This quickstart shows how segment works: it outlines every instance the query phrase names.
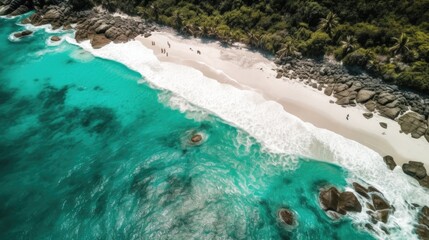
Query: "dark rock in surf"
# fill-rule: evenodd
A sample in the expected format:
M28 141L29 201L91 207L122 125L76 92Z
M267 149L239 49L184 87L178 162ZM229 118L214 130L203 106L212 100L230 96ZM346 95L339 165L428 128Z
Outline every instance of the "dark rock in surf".
M404 163L402 167L404 173L418 180L420 180L426 177L427 175L427 173L423 163L414 161L409 161L409 163Z
M352 192L344 192L340 194L339 199L338 205L338 209L337 211L341 213L342 211L355 212L360 212L362 211L362 207L360 203L356 197Z
M376 210L381 210L390 209L390 204L383 198L377 194L372 194L372 199L373 205Z
M191 137L191 141L194 143L198 143L202 141L202 135L198 134L196 134Z
M386 156L385 157L384 155L383 160L389 169L392 170L397 166L392 156L388 155Z
M358 183L354 182L353 185L354 188L357 193L362 196L366 198L369 198L368 191L367 189Z
M25 30L21 32L19 32L14 34L14 37L19 38L21 38L32 34L33 32L29 30Z
M52 36L50 39L51 41L56 42L61 40L62 39L58 36Z
M278 211L278 215L280 219L283 223L287 225L292 226L296 225L296 221L294 213L291 210L283 208Z
M333 211L337 211L338 201L339 203L340 192L334 187L332 187L327 190L322 190L319 195L319 199L323 209L326 211L329 210Z

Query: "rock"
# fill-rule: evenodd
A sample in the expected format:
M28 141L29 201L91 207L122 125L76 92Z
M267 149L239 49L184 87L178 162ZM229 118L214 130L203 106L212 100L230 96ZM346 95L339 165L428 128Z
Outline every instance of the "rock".
M413 138L419 138L425 134L427 130L427 124L424 116L419 114L415 112L408 112L399 118L398 121L402 131L406 134L412 133L411 134Z
M351 102L350 101L349 97L344 97L342 98L337 100L335 103L339 105L347 105Z
M429 227L429 207L425 206L421 209L421 210L419 214L419 224L421 224Z
M331 104L332 104L336 103L332 100L329 100L330 105Z
M26 5L22 5L20 6L15 10L8 15L15 16L21 15L30 11L30 10Z
M312 82L311 87L317 89L317 83L313 83Z
M391 94L387 92L383 92L378 95L378 99L377 102L382 105L384 105L388 103L393 102L397 98L396 96Z
M419 237L419 239L424 240L428 240L429 238L429 227L420 225L416 226L416 232Z
M423 179L419 180L419 184L423 187L429 188L429 176L424 177Z
M329 210L333 211L337 211L337 209L340 193L335 187L332 187L327 190L322 190L319 195L319 199L323 209L326 211Z
M97 49L102 47L110 43L111 41L112 40L108 39L103 35L94 35L91 40L91 44L94 49Z
M276 76L277 79L279 79L283 76L282 73L278 72Z
M52 39L50 40L56 42L61 40L61 38L57 36L53 36L49 39Z
M381 115L394 120L399 114L401 110L399 107L390 108L382 106L378 106L378 108L380 112Z
M324 94L328 96L332 95L333 90L332 86L328 86L324 91Z
M365 102L365 106L369 111L373 112L376 108L376 102L371 100L369 101L366 103Z
M369 100L375 95L375 92L368 90L362 89L364 90L360 90L357 95L356 100L359 103L367 102Z
M149 33L145 33L144 36L144 38L147 38L151 36L153 34Z
M52 20L54 19L58 19L61 15L61 11L60 13L57 9L52 9L48 11L43 15L44 20L45 19Z
M336 84L333 90L334 90L334 93L342 92L343 91L347 89L348 89L348 85L346 84Z
M374 192L382 194L381 193L379 190L372 186L369 186L368 188L368 192L372 193L373 192Z
M103 23L95 29L95 31L98 35L99 34L106 32L106 30L110 28L110 26L104 23Z
M192 136L191 140L193 143L197 143L201 141L202 140L202 136L199 134L194 134L196 135Z
M426 170L422 162L409 161L409 163L404 163L402 167L404 173L418 180L420 180L426 177L427 175Z
M373 117L373 113L363 113L363 116L367 119L369 119Z
M379 122L380 126L385 129L387 128L387 123L383 122Z
M424 134L425 139L429 142L429 127L426 131L425 136Z
M21 38L25 36L31 35L33 32L29 30L25 30L21 32L19 32L14 34L14 37L19 38Z
M340 194L338 204L338 212L342 213L341 212L341 210L345 211L360 212L362 211L362 207L360 203L356 197L352 192L344 192Z
M383 159L385 163L390 170L392 170L397 166L392 156L386 155L388 156L384 156Z
M353 185L354 188L357 193L362 196L366 198L369 198L368 191L367 189L358 183L354 182Z
M372 199L373 205L376 210L382 210L389 209L390 207L389 203L377 194L372 194Z
M382 223L387 223L389 217L390 211L391 210L386 209L384 210L376 211L375 216L375 218L379 221L384 222Z
M291 226L294 225L295 225L295 217L293 212L287 209L283 208L278 211L278 215L281 221L286 224Z

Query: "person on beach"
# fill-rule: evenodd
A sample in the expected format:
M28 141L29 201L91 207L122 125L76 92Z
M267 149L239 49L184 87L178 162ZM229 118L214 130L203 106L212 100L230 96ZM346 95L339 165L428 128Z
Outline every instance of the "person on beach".
M197 54L201 55L201 54L200 50L197 50Z
M166 54L167 58L168 56L168 51Z
M349 120L349 114L347 114L346 119Z
M171 46L169 42L170 41L167 41L168 47L171 48Z

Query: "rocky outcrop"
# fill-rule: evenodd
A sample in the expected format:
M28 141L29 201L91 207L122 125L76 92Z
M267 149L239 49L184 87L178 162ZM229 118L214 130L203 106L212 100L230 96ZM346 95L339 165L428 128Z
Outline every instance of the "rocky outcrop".
M361 212L362 210L362 206L356 197L352 192L342 192L339 197L338 208L337 212Z
M295 215L291 210L284 208L283 208L279 210L278 213L279 218L282 223L288 225L288 226L292 226L296 225L296 220Z
M383 159L385 163L390 170L392 170L397 166L392 156L386 155L388 156L384 156Z
M357 95L356 100L358 103L362 103L366 102L372 98L376 93L374 91L363 89L364 90L360 90Z
M425 95L413 93L403 89L399 90L397 86L384 82L379 78L369 76L363 73L359 74L349 74L349 70L334 62L328 60L318 62L307 59L290 59L282 63L279 67L283 76L292 79L306 80L303 82L309 85L318 82L318 87L322 86L324 93L329 96L333 95L336 99L334 102L344 107L349 106L354 106L357 104L363 104L369 112L373 112L390 119L397 120L400 115L410 110L422 116L424 120L429 118L429 97ZM421 127L417 134L414 134L415 137L422 135L429 141L429 127L425 132ZM366 114L364 117L370 118L371 114Z
M429 207L425 206L420 210L420 212L418 218L418 224L416 227L416 232L420 239L424 240L429 239Z
M406 134L410 134L414 138L419 138L425 134L428 128L427 123L424 116L419 114L415 112L408 112L399 118L398 121L402 131Z
M369 199L368 190L360 184L355 182L354 181L353 186L354 188L357 193L362 196L368 199Z
M32 34L33 32L29 30L25 30L21 32L19 32L14 34L14 37L19 38L21 38Z
M24 21L23 22L32 24L37 26L47 24L51 24L54 29L62 27L65 29L71 28L71 24L76 24L75 31L75 37L78 42L89 40L94 48L100 48L111 42L120 43L126 42L133 39L139 35L148 33L154 29L142 20L131 18L125 18L117 16L113 16L107 13L98 11L96 9L76 12L70 5L63 4L47 6L41 9Z
M402 168L404 173L416 179L422 187L424 187L429 188L429 177L423 163L414 161L409 161L409 163L407 163L403 164Z
M51 41L56 42L61 40L62 39L58 36L52 36L50 39Z

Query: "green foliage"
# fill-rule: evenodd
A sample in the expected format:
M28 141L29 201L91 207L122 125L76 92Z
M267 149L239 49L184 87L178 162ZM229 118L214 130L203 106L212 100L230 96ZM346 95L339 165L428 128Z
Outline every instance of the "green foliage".
M400 73L396 80L398 84L414 88L419 89L423 91L429 91L429 65L427 62L419 61L414 63L413 63L411 67L408 68L404 71Z
M369 50L364 49L362 48L357 49L357 50L346 55L343 60L343 64L349 66L356 66L365 67L369 61L370 60L373 58L373 53Z
M327 46L330 41L330 38L327 33L326 33L318 31L313 33L309 39L302 44L301 47L302 52L308 55L313 56L319 56L324 54Z

